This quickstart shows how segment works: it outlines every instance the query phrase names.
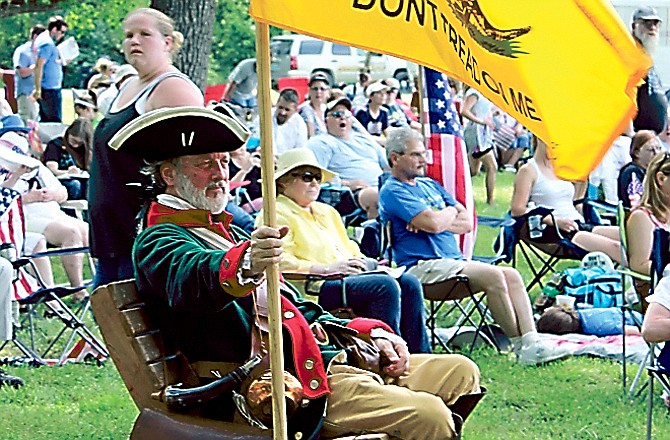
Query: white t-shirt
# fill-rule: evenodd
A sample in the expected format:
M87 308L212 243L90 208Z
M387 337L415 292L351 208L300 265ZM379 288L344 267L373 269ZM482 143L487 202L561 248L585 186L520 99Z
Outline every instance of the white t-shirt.
M274 153L277 157L286 151L297 148L302 148L307 146L308 134L306 123L302 117L296 112L282 125L278 125L275 114L273 111L272 123L273 123L272 131L273 135L273 147Z
M660 280L657 285L654 289L654 294L647 297L646 300L650 303L656 303L660 305L669 310L670 310L670 265L667 265L663 272L663 276Z

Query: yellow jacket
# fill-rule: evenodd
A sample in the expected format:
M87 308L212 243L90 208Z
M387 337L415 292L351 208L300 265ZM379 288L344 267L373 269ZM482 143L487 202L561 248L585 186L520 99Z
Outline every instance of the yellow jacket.
M330 264L346 259L363 257L357 244L348 238L345 227L338 212L332 206L319 202L311 202L311 214L302 208L292 200L283 195L279 195L276 202L277 222L279 226L289 226L289 233L283 238L284 246L283 260L280 266L280 271L309 272L312 264ZM260 213L256 220L262 219Z

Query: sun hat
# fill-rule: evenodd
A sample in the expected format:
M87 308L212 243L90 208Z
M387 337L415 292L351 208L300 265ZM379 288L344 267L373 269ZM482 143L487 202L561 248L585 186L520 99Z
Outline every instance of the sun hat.
M249 130L232 112L226 105L219 105L212 109L190 106L158 109L148 112L133 120L116 133L108 145L113 149L139 156L150 162L170 159L182 156L233 151L243 146L250 134Z
M112 67L113 63L110 59L106 58L102 57L104 58L99 58L93 68L94 71L101 72L102 68L107 68Z
M389 88L390 87L384 84L379 81L378 81L366 87L366 94L368 98L373 94L377 92L380 92L384 90L388 90Z
M295 169L302 166L310 166L321 170L322 174L322 181L325 182L336 176L337 174L321 166L318 162L312 150L305 148L295 148L282 153L277 160L275 174L275 180Z
M117 68L113 75L115 82L118 82L124 78L128 76L137 75L138 73L136 69L132 65L128 64L123 64Z
M31 169L34 169L38 167L40 163L37 159L29 156L29 147L27 139L15 132L8 132L1 136L0 137L0 168L15 172L21 164ZM14 151L14 147L18 148L23 154Z
M15 114L11 114L0 118L0 136L6 133L11 131L22 132L26 133L30 132L30 128L26 127L23 121L19 116Z
M0 135L0 144L9 148L16 147L24 154L29 154L29 144L28 140L24 137L13 131Z

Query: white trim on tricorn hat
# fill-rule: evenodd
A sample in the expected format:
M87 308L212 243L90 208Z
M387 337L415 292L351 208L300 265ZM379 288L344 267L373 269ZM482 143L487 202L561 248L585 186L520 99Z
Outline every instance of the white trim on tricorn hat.
M140 116L129 123L116 133L108 144L112 149L143 157L147 161L152 162L170 159L181 156L233 151L244 145L250 134L246 126L234 116L226 106L218 106L213 109L201 107L181 107L157 109Z

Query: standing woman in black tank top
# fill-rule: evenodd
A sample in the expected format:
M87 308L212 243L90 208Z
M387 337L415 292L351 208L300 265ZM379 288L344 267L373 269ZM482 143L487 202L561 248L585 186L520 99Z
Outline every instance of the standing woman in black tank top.
M99 124L94 135L94 146L88 197L91 227L90 243L92 255L98 259L94 287L114 281L133 277L131 254L134 232L135 217L141 206L141 201L137 193L127 187L127 183L137 183L142 181L140 170L144 164L141 158L125 152L113 151L108 145L109 140L125 125L143 113L163 107L204 106L203 95L195 85L172 65L172 60L183 43L183 35L174 29L173 21L164 14L154 9L140 8L128 14L124 21L124 39L123 46L126 59L138 72L138 76L126 82L113 102L108 114Z

